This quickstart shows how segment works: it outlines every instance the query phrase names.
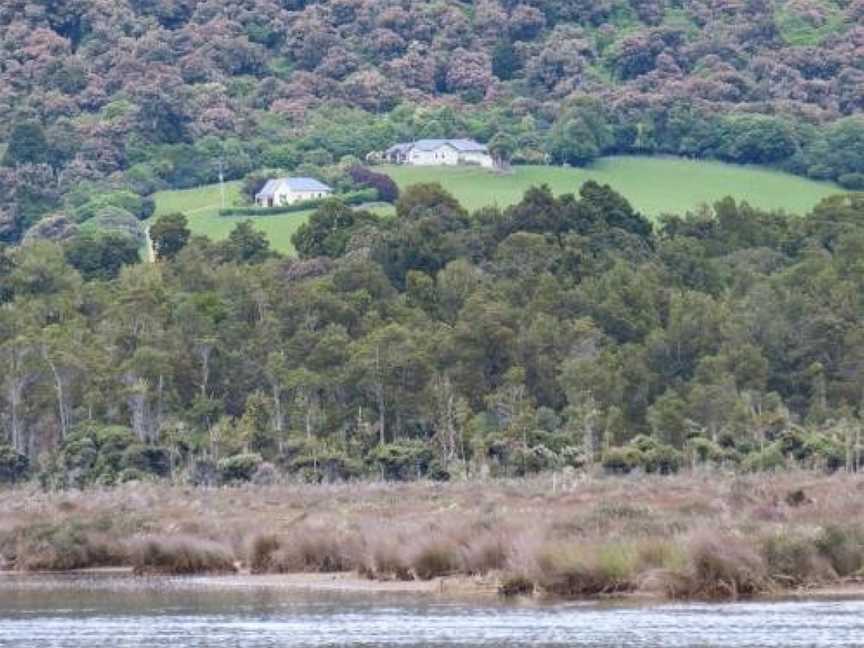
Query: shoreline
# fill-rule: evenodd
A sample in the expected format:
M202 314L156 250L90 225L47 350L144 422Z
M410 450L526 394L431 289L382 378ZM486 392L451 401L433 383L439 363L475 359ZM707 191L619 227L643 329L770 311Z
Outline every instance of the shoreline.
M271 587L297 590L430 595L444 599L600 601L774 600L831 597L864 598L864 480L854 475L824 475L800 472L767 476L704 475L599 479L554 474L527 480L441 483L379 483L315 486L293 485L206 490L154 484L132 484L108 490L54 493L0 493L0 565L14 574L128 574L130 569L92 569L107 565L128 565L142 577L197 575L200 583Z
M846 600L864 600L864 581L859 579L802 588L764 592L736 599L718 599L694 597L670 598L656 592L644 591L621 592L571 598L538 593L528 595L504 596L499 591L499 579L493 577L445 576L427 580L371 580L353 572L317 573L256 574L244 569L233 575L219 574L159 575L135 576L131 566L66 570L62 571L30 571L0 570L0 582L15 580L27 582L52 577L118 577L137 581L142 589L161 581L176 583L188 582L214 589L259 588L309 594L341 594L373 597L396 594L431 597L444 602L525 603L554 604L573 603L639 605L667 605L697 603L720 605L750 602L780 603L787 602Z

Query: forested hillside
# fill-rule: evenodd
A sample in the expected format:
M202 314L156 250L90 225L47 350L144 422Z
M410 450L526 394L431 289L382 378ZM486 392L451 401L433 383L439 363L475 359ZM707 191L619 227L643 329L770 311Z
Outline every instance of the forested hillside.
M340 180L338 163L416 136L470 136L494 142L517 162L585 163L601 154L655 152L770 164L817 178L835 179L851 190L864 186L864 5L861 0L484 0L475 2L384 0L6 0L0 9L0 141L7 144L0 174L0 240L15 244L38 221L52 217L30 237L61 239L80 234L77 226L100 217L88 230L142 237L136 220L153 212L146 196L159 189L215 182L221 164L230 179L267 166Z
M151 476L183 475L198 483L272 478L274 469L313 480L366 476L447 478L481 470L504 476L600 463L611 472L670 472L703 462L755 471L792 465L858 469L864 352L864 197L855 193L828 198L806 216L761 211L729 199L698 211L650 221L610 187L588 181L575 196L535 186L516 205L468 210L436 183L399 189L390 178L360 165L367 154L416 137L471 136L508 163L584 165L608 153L658 153L763 164L864 189L864 0L482 0L477 2L384 0L5 0L0 8L0 483L38 474L47 486L105 484ZM154 192L215 182L221 171L247 199L274 172L307 175L396 204L393 218L326 201L291 238L299 258L283 258L251 223L241 222L223 242L191 235L185 214L154 212ZM155 263L141 261L152 239Z
M37 242L4 252L1 267L0 350L3 423L14 447L0 450L0 480L15 480L37 472L47 485L106 484L147 475L185 475L197 483L272 478L274 469L315 480L366 476L446 478L482 470L505 476L601 462L608 471L670 472L702 462L759 471L797 464L833 470L859 467L864 322L864 197L852 195L828 198L804 219L763 212L727 200L702 213L666 218L656 229L610 188L587 182L578 195L556 196L539 187L507 210L489 207L470 214L437 185L418 185L402 193L395 218L380 219L333 201L323 205L293 237L300 259L275 257L249 224L239 225L224 243L189 236L183 215L162 217L151 230L159 261L125 266L113 257L83 258L53 242Z

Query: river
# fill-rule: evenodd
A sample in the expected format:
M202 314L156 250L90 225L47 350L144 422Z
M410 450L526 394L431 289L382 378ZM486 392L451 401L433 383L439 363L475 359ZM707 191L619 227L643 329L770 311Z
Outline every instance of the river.
M113 575L20 576L0 576L0 647L31 648L253 648L347 646L377 647L512 646L672 647L683 646L761 647L778 646L864 646L864 601L834 600L716 604L694 603L637 606L588 603L558 604L488 602L446 602L430 595L327 592L306 592L259 585L249 578L137 579Z

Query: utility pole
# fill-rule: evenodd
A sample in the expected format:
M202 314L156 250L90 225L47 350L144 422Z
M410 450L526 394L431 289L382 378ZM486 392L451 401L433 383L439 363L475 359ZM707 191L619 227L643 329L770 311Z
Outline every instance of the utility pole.
M221 205L221 209L226 209L225 200L224 172L224 159L220 154L219 163L219 181L220 185Z

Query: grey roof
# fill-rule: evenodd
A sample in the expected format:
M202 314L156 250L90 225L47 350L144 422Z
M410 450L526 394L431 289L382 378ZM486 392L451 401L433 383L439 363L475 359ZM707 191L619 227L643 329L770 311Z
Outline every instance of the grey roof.
M256 196L257 199L265 199L273 197L278 189L284 184L292 191L301 192L333 192L333 188L313 178L305 177L285 177L268 180Z
M269 179L262 188L256 195L256 199L265 199L273 197L277 188L279 184L279 179Z
M291 177L281 179L294 191L315 191L332 192L333 188L313 178L305 177Z
M396 153L404 153L410 150L414 145L413 143L399 143L392 146L385 151L388 155Z
M461 152L487 152L487 146L470 139L423 139L415 142L414 146L419 149L425 151L433 151L444 145L449 145Z

